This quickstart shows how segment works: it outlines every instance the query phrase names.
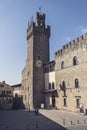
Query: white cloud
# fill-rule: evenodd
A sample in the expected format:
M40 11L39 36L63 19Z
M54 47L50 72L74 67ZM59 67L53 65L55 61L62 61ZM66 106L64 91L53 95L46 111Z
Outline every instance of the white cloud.
M79 27L80 31L82 34L87 32L87 26L84 26L80 25Z
M86 33L87 32L87 28L85 28L81 30L82 33Z
M62 43L68 43L74 39L77 39L75 38L82 36L80 35L85 35L83 34L87 33L87 26L80 25L76 27L75 26L74 33L70 34L70 36L68 35L62 39Z

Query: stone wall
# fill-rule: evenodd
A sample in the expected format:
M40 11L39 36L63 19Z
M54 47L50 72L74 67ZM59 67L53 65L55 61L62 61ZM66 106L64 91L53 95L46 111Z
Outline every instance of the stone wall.
M64 48L60 50L55 53L55 63L56 61L55 70L56 86L57 88L59 97L58 97L56 102L57 104L57 108L62 109L64 109L72 111L78 111L79 109L76 105L76 99L79 99L80 103L83 104L83 105L86 110L87 106L87 101L86 97L87 93L87 79L86 81L87 73L87 34L83 35L85 36L82 36L76 40L74 40L71 44L71 42L63 47ZM60 85L62 85L62 82L65 81L66 91L66 96L64 96L64 92L61 90ZM75 80L78 79L79 87L77 88L75 88ZM73 64L73 58L76 57L76 64ZM64 106L64 99L66 99L66 106ZM62 64L62 60L63 62L63 67Z

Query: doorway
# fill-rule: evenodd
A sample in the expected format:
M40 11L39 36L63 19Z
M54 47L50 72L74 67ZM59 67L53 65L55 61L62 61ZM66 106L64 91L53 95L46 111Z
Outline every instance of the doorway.
M55 96L52 96L52 107L55 107Z

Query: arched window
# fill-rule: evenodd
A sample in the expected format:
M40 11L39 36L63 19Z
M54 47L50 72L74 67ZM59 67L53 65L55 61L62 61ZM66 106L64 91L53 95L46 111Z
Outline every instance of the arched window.
M76 99L76 107L79 108L80 106L80 99Z
M51 83L49 83L49 89L51 89Z
M52 89L54 89L55 85L53 81L52 84Z
M77 65L78 64L77 57L75 55L73 58L73 65Z
M62 83L62 89L64 93L64 96L66 96L66 85L64 80Z
M62 86L60 83L60 88L63 90L65 90L66 87L65 82L64 80L62 83Z
M62 82L62 87L65 88L65 81Z
M64 61L62 61L61 64L61 69L65 68L64 67Z
M77 79L75 79L75 88L79 88L79 80Z

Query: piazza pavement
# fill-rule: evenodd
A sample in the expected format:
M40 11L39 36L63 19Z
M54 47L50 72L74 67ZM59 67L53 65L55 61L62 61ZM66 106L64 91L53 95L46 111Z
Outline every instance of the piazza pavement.
M9 111L0 111L0 130L87 130L87 115L80 115L79 113L65 112L67 111L57 110L51 110L41 109L40 108L38 116L37 114L36 116L34 110L32 111L25 110Z

